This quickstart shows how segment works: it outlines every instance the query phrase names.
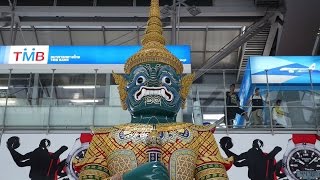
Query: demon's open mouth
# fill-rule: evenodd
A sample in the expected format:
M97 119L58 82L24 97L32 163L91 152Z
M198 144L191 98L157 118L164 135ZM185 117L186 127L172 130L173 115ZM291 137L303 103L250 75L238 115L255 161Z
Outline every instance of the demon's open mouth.
M141 100L143 97L148 96L160 96L164 98L165 98L165 100L170 102L171 101L173 100L173 94L167 90L167 88L163 86L161 87L149 87L143 86L135 93L134 98L137 100Z

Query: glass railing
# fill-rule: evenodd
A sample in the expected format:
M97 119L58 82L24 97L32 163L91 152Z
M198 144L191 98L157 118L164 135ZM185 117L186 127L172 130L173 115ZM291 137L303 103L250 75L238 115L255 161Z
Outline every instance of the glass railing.
M247 79L243 79L243 74L237 74L242 70L210 70L202 77L196 80L192 86L186 104L186 108L179 112L177 121L192 122L198 124L210 123L216 125L218 131L246 131L250 130L257 131L263 130L270 131L307 130L318 131L320 126L320 82L314 81L320 79L317 74L310 73L310 81L295 83L255 83L251 81L248 85ZM130 122L130 115L128 111L122 110L117 88L111 74L90 74L86 73L72 74L62 73L54 74L15 74L13 69L12 74L6 73L0 74L0 129L32 129L47 130L56 129L64 130L77 129L81 130L93 127L105 127ZM248 103L256 87L260 88L260 96L263 100L263 104L255 107L254 103ZM235 84L235 92L238 96L229 97L230 84ZM264 79L274 78L273 76L266 74ZM277 104L278 99L282 102Z

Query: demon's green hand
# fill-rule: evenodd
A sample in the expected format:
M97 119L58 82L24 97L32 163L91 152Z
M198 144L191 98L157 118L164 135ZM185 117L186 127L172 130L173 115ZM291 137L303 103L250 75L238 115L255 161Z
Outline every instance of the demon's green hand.
M150 163L146 163L136 168L131 171L124 174L123 176L123 180L134 180L132 179L139 180L170 180L167 168L160 162L148 162Z

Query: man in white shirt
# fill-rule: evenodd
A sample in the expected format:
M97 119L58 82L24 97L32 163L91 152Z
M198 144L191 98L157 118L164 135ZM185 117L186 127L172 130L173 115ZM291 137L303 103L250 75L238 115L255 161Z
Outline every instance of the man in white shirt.
M252 109L251 109L253 121L252 120L252 125L255 126L262 126L263 124L263 116L262 112L264 104L265 99L260 95L260 89L258 88L256 88L254 94L251 96L249 101L248 104L249 106L250 104L252 105Z

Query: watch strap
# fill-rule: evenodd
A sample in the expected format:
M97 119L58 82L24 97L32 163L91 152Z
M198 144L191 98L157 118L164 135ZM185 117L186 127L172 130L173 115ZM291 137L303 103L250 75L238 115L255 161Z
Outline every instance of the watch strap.
M317 140L317 135L313 134L293 134L292 136L292 140L294 144L304 143L315 144Z
M81 133L80 138L80 140L81 144L89 142L91 142L93 135L89 133Z

